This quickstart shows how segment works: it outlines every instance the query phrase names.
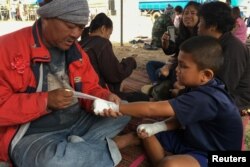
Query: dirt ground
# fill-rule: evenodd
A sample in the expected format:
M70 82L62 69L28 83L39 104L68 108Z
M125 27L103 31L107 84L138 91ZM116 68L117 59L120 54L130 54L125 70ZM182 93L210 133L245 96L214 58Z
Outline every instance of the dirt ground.
M125 46L120 46L120 44L113 43L113 49L115 54L119 60L120 60L125 57L131 56L132 55L136 55L135 58L137 62L137 69L140 70L145 70L145 66L148 61L153 60L165 61L164 62L168 59L168 56L165 55L161 48L160 48L157 50L147 50L143 49L143 45L142 43L136 44L131 44L127 43L123 45Z

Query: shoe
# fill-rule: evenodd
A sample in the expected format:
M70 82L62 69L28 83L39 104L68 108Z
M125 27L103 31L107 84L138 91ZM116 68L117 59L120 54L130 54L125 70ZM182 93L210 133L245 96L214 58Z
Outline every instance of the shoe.
M153 85L151 84L147 85L145 85L141 87L141 92L145 94L149 95L153 87Z
M144 43L144 41L139 39L137 42L138 43Z
M145 43L144 44L143 48L146 50L156 50L159 49L155 46Z
M136 40L132 40L128 42L131 44L136 44Z

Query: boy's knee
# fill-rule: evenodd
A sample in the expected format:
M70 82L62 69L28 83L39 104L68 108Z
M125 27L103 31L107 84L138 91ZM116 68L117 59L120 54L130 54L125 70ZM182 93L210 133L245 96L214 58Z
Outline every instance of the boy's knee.
M163 159L158 163L157 167L178 167L178 165L177 165L175 160L171 159L171 157L167 156L169 157L167 157Z

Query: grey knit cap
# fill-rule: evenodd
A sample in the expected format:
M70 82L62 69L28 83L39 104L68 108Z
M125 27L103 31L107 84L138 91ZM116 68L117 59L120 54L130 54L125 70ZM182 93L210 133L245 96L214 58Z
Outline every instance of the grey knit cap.
M51 18L55 17L68 22L76 24L82 24L86 25L88 23L89 13L89 9L88 5L87 0L54 0L42 6L37 10L37 14L45 18Z

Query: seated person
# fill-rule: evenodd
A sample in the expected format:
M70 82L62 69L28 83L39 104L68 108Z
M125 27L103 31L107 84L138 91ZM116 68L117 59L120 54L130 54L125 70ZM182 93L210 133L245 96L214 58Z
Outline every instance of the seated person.
M178 59L178 65L176 70L177 80L182 84L189 88L189 91L177 97L167 101L131 103L116 105L110 106L104 105L107 103L97 99L94 103L94 111L100 115L105 116L112 116L116 117L120 115L130 115L136 117L164 117L169 119L162 122L157 122L153 124L141 124L137 129L139 136L143 138L143 144L153 166L163 167L168 165L182 167L207 167L208 163L207 151L224 151L229 150L240 151L242 142L243 130L241 118L238 109L230 95L226 92L225 87L220 80L214 77L216 73L219 69L223 62L222 49L219 42L215 38L207 36L198 36L189 39L181 44ZM173 155L165 154L167 152Z
M182 17L183 8L181 6L177 5L174 9L174 14L175 14L173 23L174 23L175 28L176 28L178 31L179 27Z
M224 62L217 74L218 78L220 78L225 84L229 93L234 99L239 109L243 115L250 109L250 55L249 48L236 38L231 32L233 28L234 24L234 20L231 14L232 10L229 6L222 2L218 1L203 4L200 11L200 22L198 26L198 35L208 35L217 38L220 42L223 49Z
M0 78L0 166L3 167L3 165L21 167L76 167L89 166L93 167L108 166L116 166L121 159L120 150L124 145L124 141L129 141L127 135L119 136L115 136L126 126L130 119L127 115L118 119L100 117L93 114L91 108L93 101L85 99L78 99L74 91L76 91L118 103L121 99L98 84L98 77L90 63L88 57L78 44L77 40L80 36L86 24L88 23L89 11L87 0L44 0L43 6L39 7L37 12L40 17L32 26L21 29L6 35L0 36L0 51L1 55Z
M167 31L167 27L169 26L173 26L173 22L172 18L174 14L173 7L171 6L169 6L164 12L161 16L156 19L153 25L152 30L152 39L151 46L153 47L160 48L162 47L161 42L161 37L164 32Z
M245 44L247 39L247 26L244 20L241 18L240 9L239 7L233 7L232 10L232 15L235 20L235 26L233 30L232 31L233 35L239 39Z
M157 84L162 81L166 80L168 77L170 72L172 71L170 71L171 65L174 63L170 61L172 60L171 59L165 62L166 63L159 61L153 61L153 60L148 62L146 65L146 69L150 80L151 81L153 86Z
M172 98L172 94L169 90L173 88L171 80L175 78L175 73L173 69L171 70L173 62L171 62L171 60L166 61L168 62L155 61L151 60L153 61L150 61L146 64L146 68L149 78L152 83L148 85L145 85L141 87L141 92L150 96L151 98L152 96L152 100L163 100L167 99Z
M191 1L184 7L183 14L179 29L179 33L176 37L175 41L170 40L170 36L168 31L167 33L167 31L162 34L161 40L162 48L165 54L168 55L173 55L171 58L171 62L172 64L156 61L152 62L153 61L149 61L146 66L147 70L147 72L152 83L151 85L146 85L141 88L141 91L146 94L152 95L153 85L157 85L154 83L160 84L164 80L166 83L168 79L170 82L169 88L172 89L174 84L176 80L175 71L175 69L177 65L177 61L176 61L179 50L179 47L181 43L190 38L197 35L198 24L199 22L198 12L200 8L201 4L197 2ZM162 71L165 74L170 74L167 76L168 75L160 75L160 78L159 75L158 71ZM170 95L165 95L167 96L162 97L162 99L168 99ZM166 92L169 93L169 91ZM160 68L163 67L162 69Z
M89 27L84 29L84 31L81 37L82 38L80 42L81 47L86 51L90 59L91 63L99 77L99 84L104 88L106 88L117 95L124 100L131 101L149 101L149 97L139 92L125 93L120 91L121 82L126 78L130 76L133 71L136 67L136 59L132 56L125 58L124 57L120 63L115 55L112 48L112 45L109 39L112 33L113 29L113 24L111 19L103 13L100 13L92 20Z

